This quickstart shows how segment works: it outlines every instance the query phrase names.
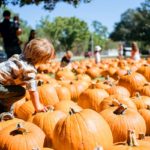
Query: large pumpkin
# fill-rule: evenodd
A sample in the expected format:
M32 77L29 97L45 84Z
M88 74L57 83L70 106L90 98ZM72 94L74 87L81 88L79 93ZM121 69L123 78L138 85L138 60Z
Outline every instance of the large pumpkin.
M150 89L149 91L150 87L150 82L146 83L137 90L141 95L149 96L150 98Z
M59 101L64 100L71 100L71 94L68 88L60 85L61 86L57 86L55 87L58 97L59 97Z
M141 74L136 72L132 72L128 71L128 73L120 77L118 84L122 86L123 86L128 89L131 95L132 95L132 93L136 91L139 87L143 86L147 81L145 77Z
M31 120L32 122L33 123L40 127L44 132L46 136L46 146L51 147L52 147L53 136L53 132L56 124L60 119L66 116L66 114L62 112L57 110L58 111L54 111L51 107L48 112L44 112L38 113L32 116Z
M93 84L92 87L91 87L87 89L83 92L81 94L79 97L78 102L77 102L79 106L81 106L83 108L90 108L94 110L99 112L100 111L100 107L99 107L101 102L102 102L103 99L109 96L108 92L106 90L102 89L95 88Z
M45 105L53 105L57 103L58 101L59 103L59 100L55 87L49 84L43 84L39 86L38 85L38 90L41 103Z
M120 105L119 107L114 107L106 109L99 113L102 115L109 125L111 129L113 135L113 139L114 143L118 142L122 142L126 140L127 140L127 132L129 129L134 130L137 135L140 133L146 133L146 126L145 121L141 115L135 110L130 108L128 108L124 105Z
M19 122L23 122L24 120L16 118L11 114L9 113L3 112L5 113L1 113L0 116L0 131L12 124L14 124Z
M139 109L139 112L143 117L146 123L146 135L148 135L149 137L150 133L150 105L148 105L147 108L145 108Z
M44 143L45 135L43 131L37 126L32 123L26 122L24 122L20 124L13 124L4 129L0 133L0 150L31 150L36 147L40 149L41 148L43 147Z
M142 74L144 77L145 75L145 77L150 83L150 65L149 64L145 64L143 65L136 71Z
M137 110L136 106L132 100L130 99L132 98L127 97L123 97L119 95L112 95L104 99L103 100L100 104L100 111L102 111L108 108L113 107L119 106L120 104L124 104L129 108L131 108Z
M115 143L114 146L113 146L108 149L105 150L149 150L150 146L150 143L146 141L138 140L137 141L135 133L134 131L130 131L129 129L128 133L128 137L126 141L118 143Z
M135 93L137 94L133 97L131 97L131 99L135 104L138 110L139 109L146 108L148 104L149 106L150 104L150 97L148 96L143 96L138 93Z
M62 111L67 114L69 113L70 108L72 108L76 111L74 112L78 112L82 110L82 108L76 103L72 101L64 100L62 101L61 101L54 105L55 110L59 110Z
M27 121L31 115L35 112L35 109L32 103L33 102L29 100L29 101L24 102L15 112L16 117L24 120Z
M111 95L116 95L114 94L124 96L126 97L130 97L130 93L127 88L126 88L122 86L116 85L112 85L111 87L106 89L107 92Z
M101 145L105 148L104 149L112 145L112 134L108 125L104 119L96 112L92 110L88 109L84 109L83 111L77 113L75 112L71 109L70 113L67 117L60 120L57 124L54 131L54 149L57 150L92 150L96 147L100 145Z

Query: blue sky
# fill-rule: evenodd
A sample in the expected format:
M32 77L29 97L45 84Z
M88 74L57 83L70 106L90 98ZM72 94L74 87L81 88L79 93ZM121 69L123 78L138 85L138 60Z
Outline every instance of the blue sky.
M96 20L100 22L107 27L109 32L111 32L113 30L114 26L115 23L120 21L120 15L128 9L130 8L134 9L140 6L141 3L145 1L143 0L92 0L92 2L88 4L82 4L75 8L71 5L63 3L62 2L57 4L54 10L51 12L44 10L41 5L39 6L32 5L28 6L25 6L20 8L16 6L9 6L13 12L18 13L20 17L21 18L27 21L29 26L30 25L33 28L35 28L36 24L38 24L38 23L41 18L42 17L49 16L50 21L52 21L55 17L59 16L66 17L71 17L73 16L85 21L85 22L89 23L88 24L90 28L91 26L92 21Z

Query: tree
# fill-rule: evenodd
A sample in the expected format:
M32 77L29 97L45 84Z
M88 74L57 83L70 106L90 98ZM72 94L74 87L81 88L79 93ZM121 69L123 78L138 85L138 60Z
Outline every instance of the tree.
M102 23L98 21L97 22L96 20L92 22L92 25L94 30L92 34L93 36L94 45L99 45L104 48L105 48L105 44L108 39L108 30L106 26L102 25Z
M43 4L43 7L48 10L53 10L55 7L57 3L64 2L72 5L76 7L81 3L88 3L92 1L93 0L0 0L0 6L5 5L7 5L11 3L11 4L15 5L19 5L21 7L25 5L29 5L33 4L36 5Z
M48 19L48 17L44 18L42 18L39 25L37 27L37 32L42 36L46 37L51 40L54 45L55 49L58 51L72 50L78 53L80 53L85 50L87 49L87 45L90 34L88 27L86 22L82 21L77 18L73 17L69 18L63 17L58 17L52 22L51 23Z
M134 10L133 9L129 9L124 13L121 16L121 20L120 22L115 24L115 28L113 32L110 34L110 38L116 41L134 41L132 40L138 41L149 42L150 36L150 0L145 0L145 2L140 5L142 6Z

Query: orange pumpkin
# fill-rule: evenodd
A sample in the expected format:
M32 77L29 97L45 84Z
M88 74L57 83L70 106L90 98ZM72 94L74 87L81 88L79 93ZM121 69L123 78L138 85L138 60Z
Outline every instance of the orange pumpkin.
M21 105L15 113L16 117L24 120L27 121L31 115L35 112L35 109L32 103L32 101L27 101Z
M128 136L127 141L120 143L122 142L118 143L115 143L114 146L113 146L108 149L105 150L149 150L150 146L150 143L145 141L139 140L136 139L136 136L134 131L130 131L129 129L128 134Z
M132 98L126 97L122 97L118 95L112 95L108 97L103 99L103 100L100 104L100 111L102 111L108 108L113 107L120 106L118 105L124 104L129 108L131 108L135 110L137 110L136 106L132 100L130 99Z
M59 110L65 112L67 115L69 112L70 108L72 108L76 111L74 112L78 112L82 110L82 108L78 105L76 105L78 104L72 101L64 100L62 101L61 101L54 105L54 109L57 110Z
M135 96L133 97L131 97L131 99L135 104L138 110L139 109L146 108L148 104L149 106L150 104L150 97L148 96L143 96L141 95L137 92Z
M88 109L84 109L84 110L77 113L73 110L71 109L70 113L67 117L60 120L56 125L54 132L54 149L69 150L92 150L96 147L100 145L101 145L105 148L104 149L112 145L112 134L108 125L104 119L96 112L92 110Z
M90 108L98 112L100 111L100 107L99 109L100 104L104 98L108 97L109 95L107 91L103 89L101 89L95 88L95 85L93 85L87 89L83 92L81 94L79 97L78 102L77 100L78 105L82 107L83 108Z
M53 136L53 132L57 122L62 118L66 116L66 114L62 112L57 110L58 111L55 111L51 108L48 112L44 112L38 113L32 116L32 118L30 118L32 122L33 123L35 124L43 130L46 136L46 139L45 146L50 147L52 147Z
M11 114L9 113L4 112L6 113L1 113L0 116L0 131L12 124L18 123L19 122L23 122L24 120L16 118Z
M146 126L145 121L141 115L135 110L130 108L128 108L124 105L121 105L117 107L112 107L104 110L99 113L102 115L109 125L111 129L113 136L113 141L114 143L118 142L122 142L126 140L127 140L127 132L129 129L134 130L137 135L140 133L146 133Z
M64 100L71 100L71 94L68 88L63 86L57 86L55 87L59 100L59 101Z
M145 64L143 65L136 71L142 74L144 76L146 77L144 78L148 79L146 80L150 82L150 65L149 64Z
M3 150L24 150L31 149L36 147L40 149L43 147L44 143L45 135L43 131L37 126L32 123L26 122L24 122L20 124L13 124L4 129L0 133L0 149ZM37 135L38 132L38 137Z
M143 117L145 121L146 125L146 135L148 135L149 137L150 133L150 105L148 105L147 108L145 108L139 109L139 112Z
M53 105L57 103L58 101L59 103L59 100L55 87L49 84L43 84L39 86L38 85L38 90L41 103L45 105Z
M118 95L126 97L130 97L130 93L127 88L123 87L124 86L115 85L111 85L109 89L108 87L106 90L110 95Z
M131 95L133 95L131 94L139 88L139 87L144 85L147 81L143 75L139 73L135 72L132 72L128 71L128 73L120 77L118 84L119 85L123 86L128 89Z

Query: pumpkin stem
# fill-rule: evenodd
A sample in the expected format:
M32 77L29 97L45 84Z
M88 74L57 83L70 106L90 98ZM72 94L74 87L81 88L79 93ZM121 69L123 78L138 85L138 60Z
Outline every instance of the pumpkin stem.
M127 144L130 146L138 146L138 143L136 139L135 131L131 130L128 130Z
M143 85L144 86L149 86L150 84L148 82Z
M105 78L105 80L110 81L110 76L108 74Z
M26 129L24 127L23 129L23 124L22 123L18 123L17 125L17 129L15 130L17 134L22 134L27 133Z
M14 115L13 114L8 112L3 112L5 113L1 113L0 116L0 121L5 121L10 120L14 118Z
M92 84L88 87L91 89L97 88L96 87L96 83L92 82Z
M51 105L47 107L48 109L48 111L53 112L54 110L54 106Z
M141 140L145 139L145 134L144 133L140 133L138 139Z
M102 146L99 146L94 149L95 150L104 150Z
M122 115L125 111L127 108L127 106L123 104L120 104L118 108L114 111L114 114L118 115Z
M113 99L112 102L111 106L120 106L121 104L117 99L113 98L111 99Z
M140 93L138 92L136 92L135 95L137 98L140 98Z
M147 109L150 110L150 105L147 105Z
M44 81L40 79L40 81L39 79L37 85L40 86L44 84Z
M70 108L69 113L71 115L75 114L76 113L73 108Z
M127 75L131 75L132 71L131 73L131 70L127 70Z

